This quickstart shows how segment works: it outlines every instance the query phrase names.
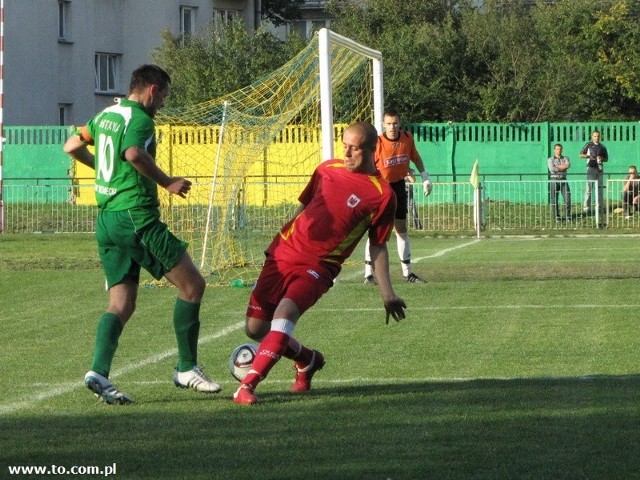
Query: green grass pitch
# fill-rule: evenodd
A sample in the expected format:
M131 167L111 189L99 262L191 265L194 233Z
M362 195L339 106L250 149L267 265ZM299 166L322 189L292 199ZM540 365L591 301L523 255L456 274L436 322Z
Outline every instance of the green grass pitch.
M138 309L123 333L111 378L137 401L133 406L109 406L99 403L81 383L91 357L96 323L107 301L93 238L88 235L0 235L0 478L9 478L11 466L117 466L116 479L356 479L403 480L426 479L640 479L640 300L638 286L640 267L637 236L588 236L581 238L427 238L412 234L413 271L429 280L427 285L405 284L401 279L393 237L390 244L394 285L409 307L404 321L387 325L377 289L362 284L361 250L351 258L333 289L302 318L294 333L302 342L325 353L327 364L315 377L312 393L300 396L287 392L293 377L290 362L283 358L257 392L262 403L254 407L235 406L230 399L236 384L227 370L227 358L235 346L246 341L242 328L248 288L208 287L202 309L200 360L206 373L223 383L223 392L213 397L175 388L171 379L176 353L171 317L176 290L149 286L139 290ZM19 478L48 478L44 476L15 475Z

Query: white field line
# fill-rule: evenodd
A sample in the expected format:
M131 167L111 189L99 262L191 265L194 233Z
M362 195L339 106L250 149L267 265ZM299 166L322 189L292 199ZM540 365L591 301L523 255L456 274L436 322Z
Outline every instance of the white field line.
M629 309L638 310L640 304L589 304L555 305L550 304L540 305L526 304L528 305L500 305L430 306L412 307L411 311L438 311L492 309L496 310L503 309L513 310L518 309ZM0 405L0 415L5 415L32 407L35 403L69 393L74 390L84 387L84 383L79 381L52 385L48 384L39 384L34 386L43 387L51 386L47 389L10 404ZM114 371L109 377L113 379L144 367L164 360L177 354L177 349L173 348L160 353L126 365ZM213 334L199 338L199 344L203 345L241 329L245 321L241 321L227 327ZM320 311L327 312L380 312L381 308L359 308L341 309L321 308ZM335 382L346 383L360 381L366 381L370 383L371 379L354 379L348 380L342 379ZM456 379L447 378L448 382ZM443 379L432 378L434 381ZM471 379L458 379L462 381Z
M0 416L28 408L37 402L49 399L66 394L85 385L82 381L66 383L60 384L47 390L39 392L29 396L22 400L17 401L8 405L0 405ZM177 349L174 348L129 364L115 370L109 377L113 379L133 371L164 360L177 354ZM200 339L198 344L205 344L239 329L244 325L244 322L240 322L222 330L217 333ZM450 252L476 243L481 240L477 240L439 251L432 255L420 258L415 260L416 262L425 259L438 257L446 254ZM357 278L360 273L353 273L353 279ZM371 311L377 311L380 309L371 309ZM368 311L364 309L360 311Z
M29 408L39 401L47 400L70 392L85 386L82 381L59 384L47 390L33 394L20 401L15 402L8 405L0 405L0 415L4 415ZM412 307L412 311L422 310L426 311L480 309L532 309L537 308L541 309L558 308L638 308L640 305L608 305L586 304L584 305L477 305L472 306ZM164 360L177 354L177 349L174 348L129 364L114 371L109 377L113 379L133 371ZM242 328L245 322L238 322L211 335L200 338L199 344L205 344ZM475 240L449 248L441 250L431 255L417 258L414 262L440 257L453 251L473 245L481 241L480 238ZM354 309L322 309L323 311L358 312L379 312L381 308L358 308ZM354 279L362 274L359 272L355 272L342 277L346 279Z
M445 255L456 250L477 244L482 240L480 239L475 239L475 240L465 243L456 246L441 250L431 255L426 256L417 258L411 261L417 263L423 260L440 257Z
M79 381L60 384L47 390L33 394L20 401L15 402L7 405L0 405L0 415L4 415L28 408L37 402L50 399L55 397L69 393L74 390L85 386L83 381ZM177 349L174 348L129 364L117 369L110 376L110 380L133 371L164 360L167 358L177 355ZM205 344L238 330L244 326L244 320L227 327L211 335L199 338L199 345Z
M475 239L475 240L468 242L452 247L437 251L436 253L422 257L412 259L412 263L418 263L424 260L440 257L459 249L474 245L482 240L480 239ZM348 280L354 280L364 275L364 267L361 271L357 271L346 274L344 273L340 274L337 280L340 281L340 279ZM395 258L396 253L389 248L390 263L393 263L391 258Z

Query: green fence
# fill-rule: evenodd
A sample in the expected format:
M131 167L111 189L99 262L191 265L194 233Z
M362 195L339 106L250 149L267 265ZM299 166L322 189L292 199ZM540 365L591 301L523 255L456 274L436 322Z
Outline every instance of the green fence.
M610 160L605 169L607 178L615 179L625 174L629 165L640 165L640 123L632 122L614 123L539 123L517 124L463 123L421 123L406 126L414 135L417 147L435 181L452 183L468 181L473 164L478 158L481 179L516 180L544 180L547 175L547 159L552 153L555 142L563 144L565 154L571 158L572 166L568 175L573 179L586 178L585 161L578 157L579 150L589 141L594 128L602 131L602 141L609 151ZM68 127L17 127L4 127L5 139L3 158L3 171L4 185L42 186L46 188L8 189L4 198L5 202L35 201L44 203L69 201L68 195L58 186L65 185L71 187L73 175L69 158L61 149L69 133ZM459 195L457 187L447 187L450 191L444 200L457 203ZM47 186L57 187L48 190Z
M68 201L68 191L60 186L65 185L71 188L71 176L69 170L72 164L69 157L61 150L68 136L68 127L58 127L33 126L35 127L4 127L5 142L3 149L3 182L5 186L10 187L16 185L31 187L37 186L41 188L6 189L3 193L4 202L36 201L41 203L64 202Z
M414 135L417 147L431 174L444 177L443 181L467 181L474 163L478 158L481 176L499 177L503 180L542 179L547 176L547 160L553 153L553 145L560 142L563 146L564 154L570 157L572 164L569 174L586 176L585 160L578 157L580 150L590 140L592 130L601 130L601 142L607 147L610 159L605 169L608 175L623 175L629 165L640 165L640 123L634 122L616 123L547 123L507 124L452 123L448 124L413 124L406 126Z

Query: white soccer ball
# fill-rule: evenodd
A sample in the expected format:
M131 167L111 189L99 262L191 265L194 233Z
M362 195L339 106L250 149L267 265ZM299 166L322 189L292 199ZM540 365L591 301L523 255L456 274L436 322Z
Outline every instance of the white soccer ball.
M228 364L231 375L238 381L242 381L249 371L254 360L257 354L258 345L254 343L247 343L239 346L231 353Z

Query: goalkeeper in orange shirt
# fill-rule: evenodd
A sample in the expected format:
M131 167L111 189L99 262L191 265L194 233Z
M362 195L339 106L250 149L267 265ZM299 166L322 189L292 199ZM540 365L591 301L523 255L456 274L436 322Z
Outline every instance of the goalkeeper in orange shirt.
M407 194L405 177L409 174L410 162L414 164L421 177L425 196L430 195L433 186L422 160L417 150L411 133L400 129L400 118L398 112L394 109L387 109L383 116L384 133L379 136L375 156L375 165L385 180L389 182L397 197L397 204L394 225L397 241L397 250L401 261L402 273L405 281L412 283L426 283L412 271L410 256L410 247L407 229ZM364 283L374 285L375 281L369 250L368 241L365 250L365 264Z

